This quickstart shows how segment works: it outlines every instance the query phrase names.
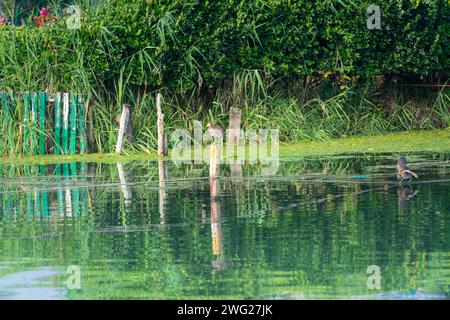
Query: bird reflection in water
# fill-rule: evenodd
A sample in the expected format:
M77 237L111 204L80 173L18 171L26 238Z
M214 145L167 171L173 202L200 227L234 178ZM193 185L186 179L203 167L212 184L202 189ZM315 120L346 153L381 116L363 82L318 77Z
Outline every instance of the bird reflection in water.
M406 208L407 204L407 201L411 199L417 195L419 191L418 190L414 190L410 188L406 187L400 187L397 192L398 194L398 205L400 209L402 209Z

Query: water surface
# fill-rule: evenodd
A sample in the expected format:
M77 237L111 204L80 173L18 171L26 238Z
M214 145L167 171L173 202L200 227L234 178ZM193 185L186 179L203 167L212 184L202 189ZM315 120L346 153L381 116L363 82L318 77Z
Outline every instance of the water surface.
M276 176L262 178L259 166L243 164L241 178L232 177L229 166L223 166L219 198L211 200L207 166L190 164L176 166L170 162L165 163L169 181L161 184L158 177L158 162L141 162L113 165L102 165L91 163L72 163L56 165L2 165L0 172L0 299L190 299L236 298L265 299L448 299L450 292L450 154L417 153L407 156L420 179L400 187L396 181L395 164L398 155L348 155L336 157L309 158L282 162ZM369 266L378 266L381 273L380 288L368 288L367 281L372 274L366 272ZM80 271L80 289L74 288L71 281L73 265Z

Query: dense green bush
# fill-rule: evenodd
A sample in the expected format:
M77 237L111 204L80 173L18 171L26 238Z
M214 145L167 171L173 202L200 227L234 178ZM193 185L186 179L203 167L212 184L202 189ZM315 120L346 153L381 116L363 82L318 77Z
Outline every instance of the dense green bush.
M33 27L0 27L0 45L5 52L0 57L0 77L2 86L16 86L13 72L19 71L9 67L7 57L13 55L20 65L37 66L29 81L45 82L50 79L59 85L73 86L80 72L90 75L99 84L119 77L121 70L133 83L158 88L162 86L184 92L196 86L220 86L242 70L257 69L275 78L327 77L338 82L370 78L372 74L404 75L421 77L430 75L448 77L450 73L449 48L450 6L447 0L389 0L379 4L381 8L381 30L370 30L366 28L367 8L372 1L346 1L326 0L318 2L306 0L291 1L281 0L252 1L244 0L216 1L170 0L106 0L95 6L83 7L82 29L75 31L66 29L63 20L57 25L38 30ZM48 78L42 77L42 67L49 68Z

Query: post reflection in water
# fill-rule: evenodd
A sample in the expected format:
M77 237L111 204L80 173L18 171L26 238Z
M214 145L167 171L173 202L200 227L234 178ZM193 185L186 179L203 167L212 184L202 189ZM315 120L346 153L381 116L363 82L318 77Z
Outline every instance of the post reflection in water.
M86 178L87 164L74 162L54 165L20 165L14 166L12 171L6 172L0 169L3 179L8 178L8 183L2 184L3 190L0 190L0 209L5 218L12 217L10 213L19 212L24 212L29 219L52 219L68 217L81 214L84 209L85 201L89 198L87 194L89 187L88 182ZM18 182L14 182L16 178Z
M223 270L227 268L227 262L224 256L223 249L222 217L221 214L219 199L220 181L218 177L211 178L210 188L211 210L211 224L212 246L212 253L215 258L212 264L214 271L212 272Z
M120 186L124 199L126 210L131 205L132 201L132 195L130 187L127 181L126 174L124 169L124 165L121 163L117 163L118 172L120 181Z
M166 184L168 177L168 172L167 161L163 160L158 160L159 183L159 207L160 223L163 224L165 223L165 207L167 196L166 188Z

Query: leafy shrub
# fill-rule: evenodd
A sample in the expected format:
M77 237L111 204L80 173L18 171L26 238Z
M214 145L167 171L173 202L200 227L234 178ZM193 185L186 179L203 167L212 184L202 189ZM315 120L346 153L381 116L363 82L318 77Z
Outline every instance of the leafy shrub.
M372 3L363 0L343 1L334 0L310 1L261 0L257 1L235 0L226 1L168 0L151 1L145 0L105 0L94 6L83 7L82 30L66 30L63 20L58 25L40 30L30 27L0 27L0 45L3 49L0 59L2 86L17 86L14 81L16 69L8 66L10 60L34 69L29 83L39 80L40 85L50 80L59 86L74 86L81 71L91 82L95 78L97 86L119 77L121 72L128 75L130 83L156 88L164 87L185 92L197 87L220 87L240 71L257 69L275 78L328 78L335 82L368 79L374 74L448 77L450 73L449 46L450 6L447 0L389 0L381 3L381 30L366 29L367 7ZM43 77L42 67L50 68Z

